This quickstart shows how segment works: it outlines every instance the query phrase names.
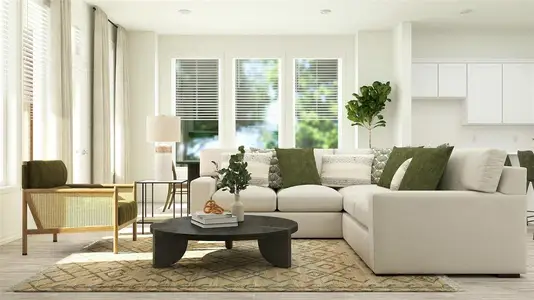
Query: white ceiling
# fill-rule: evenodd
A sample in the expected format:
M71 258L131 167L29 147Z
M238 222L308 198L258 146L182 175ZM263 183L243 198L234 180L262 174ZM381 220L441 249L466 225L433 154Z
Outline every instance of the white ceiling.
M350 34L358 31L390 28L403 21L412 21L418 26L429 24L457 27L526 28L534 28L534 0L143 0L85 0L89 3L96 5L103 9L111 20L130 30L140 30L155 31L160 34L337 34ZM179 13L179 9L188 9L192 12L186 15ZM325 15L320 13L320 9L330 9L332 13ZM459 13L467 8L474 11L464 15Z

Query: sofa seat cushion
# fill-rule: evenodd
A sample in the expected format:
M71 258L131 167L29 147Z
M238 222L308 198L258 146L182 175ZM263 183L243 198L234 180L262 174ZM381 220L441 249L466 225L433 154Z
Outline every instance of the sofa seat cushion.
M274 212L276 209L276 193L271 189L267 187L255 186L248 186L246 189L240 192L240 198L243 203L245 212ZM225 210L230 211L231 207L234 202L234 195L229 193L228 191L223 191L220 189L213 194L212 199L217 202L217 204L224 208Z
M367 227L369 227L372 221L372 217L369 211L369 204L374 194L379 193L385 193L394 192L389 189L376 185L355 185L346 187L339 190L339 192L343 198L343 209L350 215L360 223Z
M342 210L342 197L339 192L332 188L320 185L300 185L282 189L278 193L277 197L278 199L278 210L284 212L338 212Z

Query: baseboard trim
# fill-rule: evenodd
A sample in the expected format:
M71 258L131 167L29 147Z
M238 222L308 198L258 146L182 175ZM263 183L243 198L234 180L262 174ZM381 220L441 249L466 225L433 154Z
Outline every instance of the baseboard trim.
M0 239L0 245L2 245L15 241L22 238L21 237L20 235L16 235L14 236L7 237Z

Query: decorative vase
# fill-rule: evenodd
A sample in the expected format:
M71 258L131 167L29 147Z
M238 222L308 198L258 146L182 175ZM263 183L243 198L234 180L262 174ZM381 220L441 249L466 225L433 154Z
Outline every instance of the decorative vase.
M236 193L234 196L235 201L234 202L231 209L232 215L236 216L238 222L240 222L244 221L244 207L243 203L240 199L240 197L239 193Z

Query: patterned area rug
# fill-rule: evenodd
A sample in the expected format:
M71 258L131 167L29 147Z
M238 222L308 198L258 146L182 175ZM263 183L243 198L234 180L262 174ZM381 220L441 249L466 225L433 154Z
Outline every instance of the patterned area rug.
M192 292L223 292L227 291L252 292L447 292L458 291L457 285L445 276L376 276L356 254L344 240L292 240L293 257L292 268L286 269L273 267L262 258L255 241L234 242L234 247L230 250L225 249L224 243L212 242L190 242L187 252L181 260L171 268L157 269L151 267L152 252L152 238L144 237L135 242L120 239L120 254L115 255L111 254L112 245L110 240L102 240L88 246L83 253L73 254L26 281L15 286L12 290L18 292Z

